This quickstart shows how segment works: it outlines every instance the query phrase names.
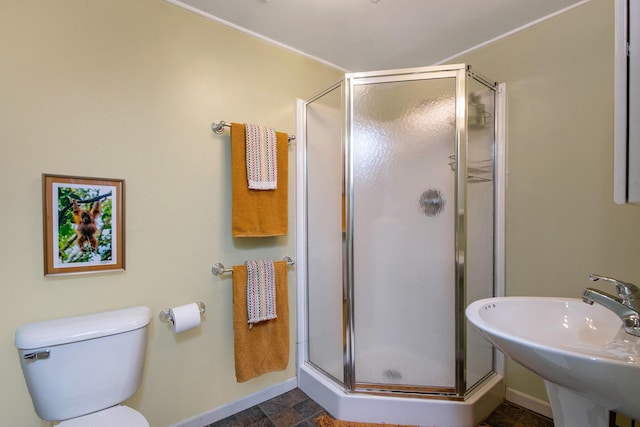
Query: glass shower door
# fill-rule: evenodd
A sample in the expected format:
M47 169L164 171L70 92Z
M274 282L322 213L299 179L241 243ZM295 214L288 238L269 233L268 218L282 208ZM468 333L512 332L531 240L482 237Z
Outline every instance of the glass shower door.
M456 392L456 273L455 240L456 176L449 164L455 154L457 129L456 123L457 73L448 73L431 73L427 76L396 76L362 79L352 81L351 171L353 227L352 234L354 357L355 384L359 389L371 387L398 390L416 389L437 392Z
M466 267L468 279L473 284L466 287L466 297L465 306L479 299L493 297L495 293L494 284L496 280L494 267L495 261L494 241L495 237L495 152L496 143L495 112L496 92L494 88L474 79L469 79L467 100L468 120L468 132L466 224L467 246ZM480 335L474 327L467 327L466 346L468 350L466 356L466 382L471 386L479 382L493 370L493 346Z
M342 86L339 85L321 94L306 105L306 173L307 249L307 300L312 303L307 304L309 362L339 382L343 383L344 329L344 304L343 281L344 238L342 225L344 218L342 206L344 190L344 148L342 142L343 117Z

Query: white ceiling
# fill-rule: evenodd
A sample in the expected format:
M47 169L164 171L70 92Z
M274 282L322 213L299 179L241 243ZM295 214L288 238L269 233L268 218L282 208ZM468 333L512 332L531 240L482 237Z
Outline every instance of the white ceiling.
M349 71L368 71L433 65L536 21L589 0L165 0L174 4L242 29Z

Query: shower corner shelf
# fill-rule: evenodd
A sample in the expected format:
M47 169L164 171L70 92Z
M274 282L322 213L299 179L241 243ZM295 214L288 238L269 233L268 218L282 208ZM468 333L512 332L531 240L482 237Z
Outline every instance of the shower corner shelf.
M470 161L468 162L467 171L467 182L471 183L490 182L493 180L494 163L492 159L483 159L485 160ZM456 168L456 162L455 155L449 155L449 165L454 173Z

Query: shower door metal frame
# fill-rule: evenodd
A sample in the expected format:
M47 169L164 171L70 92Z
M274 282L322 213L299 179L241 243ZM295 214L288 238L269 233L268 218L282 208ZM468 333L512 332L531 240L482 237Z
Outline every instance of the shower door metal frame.
M346 226L346 242L347 260L346 283L343 284L346 300L347 321L345 326L344 385L346 391L378 394L388 392L398 392L415 397L442 398L454 400L462 400L466 391L466 330L465 310L466 268L465 262L466 246L466 214L467 148L467 84L468 70L464 64L455 65L345 74L344 119L345 162ZM411 386L388 385L375 383L357 383L356 378L355 353L354 343L355 341L354 272L354 200L353 165L353 100L354 86L364 84L386 83L430 79L455 78L455 106L456 110L455 139L456 169L454 185L456 193L455 202L454 237L455 241L454 268L455 294L454 307L455 331L454 344L455 364L454 371L455 383L453 387Z
M465 228L465 207L466 155L466 68L463 64L450 66L426 67L376 72L350 73L345 75L345 135L346 167L345 180L346 204L347 278L345 286L347 302L347 316L345 352L345 388L351 392L380 393L386 391L393 391L418 396L423 395L456 398L464 395L464 359L465 337L464 330L460 331L460 327L464 322L464 290L466 281L464 255L466 249ZM455 335L454 339L455 369L454 373L455 381L454 387L404 386L356 382L355 350L354 345L355 340L354 273L354 200L353 165L353 94L355 85L438 79L454 78L456 82L455 104L456 112L455 138L456 170L454 186L456 190L455 205L456 218L454 220L455 257L454 264L455 298L454 303Z

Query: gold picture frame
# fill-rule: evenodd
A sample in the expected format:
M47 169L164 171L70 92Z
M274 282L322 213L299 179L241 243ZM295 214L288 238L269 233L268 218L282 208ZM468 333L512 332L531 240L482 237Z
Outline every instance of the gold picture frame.
M44 276L119 271L123 271L125 267L124 220L124 192L125 181L121 179L113 179L43 174Z

